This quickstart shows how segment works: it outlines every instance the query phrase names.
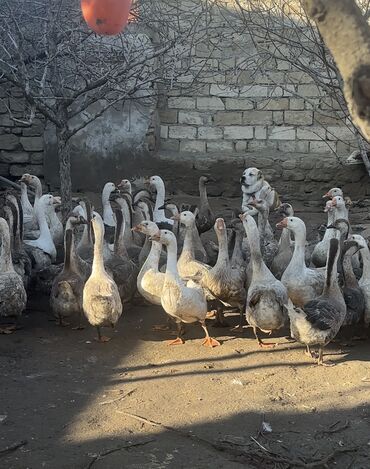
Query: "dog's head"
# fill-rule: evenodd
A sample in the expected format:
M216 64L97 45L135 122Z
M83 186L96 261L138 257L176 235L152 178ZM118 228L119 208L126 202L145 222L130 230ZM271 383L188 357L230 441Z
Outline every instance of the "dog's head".
M262 172L258 169L254 167L252 167L244 170L242 177L240 178L240 182L242 186L243 186L248 190L245 192L249 192L253 193L259 190L262 186L264 179Z

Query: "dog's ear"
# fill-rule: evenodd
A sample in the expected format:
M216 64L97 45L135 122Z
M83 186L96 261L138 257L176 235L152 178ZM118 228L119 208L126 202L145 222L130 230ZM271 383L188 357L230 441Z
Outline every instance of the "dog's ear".
M259 180L263 178L263 175L261 170L258 170L257 175L257 180Z

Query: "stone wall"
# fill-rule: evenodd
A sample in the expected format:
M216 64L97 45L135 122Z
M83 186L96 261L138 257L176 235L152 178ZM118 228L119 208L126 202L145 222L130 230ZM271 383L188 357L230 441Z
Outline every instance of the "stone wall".
M44 134L44 122L41 116L37 116L33 121L32 125L25 124L25 103L20 93L16 90L11 90L4 88L0 88L0 175L14 179L19 177L26 172L42 177L44 173L43 169L44 151L43 132Z

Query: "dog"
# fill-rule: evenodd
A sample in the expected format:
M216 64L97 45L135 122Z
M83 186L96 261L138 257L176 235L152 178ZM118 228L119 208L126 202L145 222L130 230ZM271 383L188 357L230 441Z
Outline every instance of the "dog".
M276 209L281 204L277 193L264 178L262 171L254 167L252 167L244 170L244 171L240 180L243 196L242 197L242 211L244 212L251 209L248 205L254 197L255 198L264 200L269 204L270 211Z

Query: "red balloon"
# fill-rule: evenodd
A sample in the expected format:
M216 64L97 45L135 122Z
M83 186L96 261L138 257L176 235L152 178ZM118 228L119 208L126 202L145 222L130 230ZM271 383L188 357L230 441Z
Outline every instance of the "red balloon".
M97 33L103 35L115 35L120 33L127 24L129 16L132 0L81 0L81 6L83 17L90 28Z

